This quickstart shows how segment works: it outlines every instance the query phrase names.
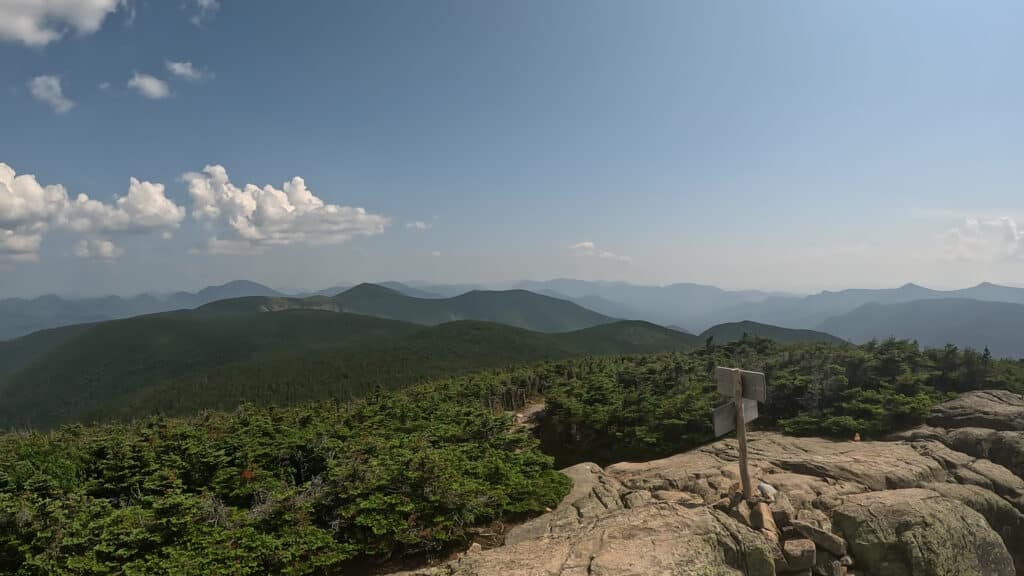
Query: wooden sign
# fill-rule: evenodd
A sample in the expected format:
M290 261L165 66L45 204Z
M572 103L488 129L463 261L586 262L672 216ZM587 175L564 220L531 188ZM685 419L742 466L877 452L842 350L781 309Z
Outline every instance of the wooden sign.
M744 498L750 501L752 494L747 458L746 424L758 417L758 402L764 402L767 397L767 388L764 373L741 370L737 368L716 367L715 374L717 389L721 394L732 397L733 401L714 409L713 414L715 437L721 436L733 430L737 433L740 478Z
M714 429L714 433L716 437L724 435L736 429L736 411L734 402L730 402L714 409L713 413ZM744 421L748 423L754 420L758 417L758 408L757 401L750 399L743 399L743 405Z
M743 389L742 392L743 397L760 402L766 402L767 396L767 389L765 376L763 373L743 370L739 370ZM734 369L722 367L716 367L715 374L718 392L722 395L732 397L734 393L733 381L734 375Z

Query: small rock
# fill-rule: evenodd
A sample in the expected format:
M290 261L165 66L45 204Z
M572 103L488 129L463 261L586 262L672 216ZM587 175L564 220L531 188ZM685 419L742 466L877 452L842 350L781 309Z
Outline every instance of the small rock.
M741 500L737 505L729 510L730 516L744 524L752 527L751 510L746 501Z
M763 481L758 484L758 490L764 499L765 499L769 502L774 502L778 491L775 487Z
M847 543L843 538L833 534L802 520L794 520L793 525L802 535L811 540L817 545L838 557L845 556L847 549Z
M644 491L632 491L623 496L623 503L626 508L636 508L645 504L652 499L650 492Z
M828 532L831 532L832 528L831 520L828 515L821 511L816 509L802 509L797 511L795 518L799 520Z
M482 547L480 543L476 542L473 542L467 551L467 554L478 553L482 551Z
M763 529L777 534L779 531L774 519L770 506L764 502L760 502L753 509L751 517L754 528Z
M813 567L816 561L816 548L814 542L808 539L797 539L786 541L783 546L783 551L790 570L795 571L808 570Z
M780 527L784 527L789 526L794 516L794 510L787 497L780 493L776 495L776 500L771 504L771 508L776 525Z

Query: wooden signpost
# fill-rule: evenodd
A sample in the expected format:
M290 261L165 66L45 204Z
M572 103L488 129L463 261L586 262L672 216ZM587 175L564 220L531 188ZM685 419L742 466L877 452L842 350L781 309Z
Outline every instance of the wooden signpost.
M715 374L719 394L733 397L733 401L714 409L713 414L715 437L721 436L735 429L739 446L739 468L744 499L750 500L752 494L747 459L746 424L758 418L758 402L765 402L767 397L767 388L764 373L747 371L736 368L716 367Z

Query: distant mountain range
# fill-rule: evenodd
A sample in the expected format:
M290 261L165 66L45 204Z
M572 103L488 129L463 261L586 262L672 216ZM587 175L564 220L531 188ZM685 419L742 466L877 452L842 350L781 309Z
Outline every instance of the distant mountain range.
M949 344L981 350L987 346L994 356L1024 358L1024 304L958 298L933 298L906 302L885 304L873 303L865 304L843 315L832 317L821 324L822 329L857 343L888 337L917 340L922 346L939 347Z
M700 285L676 285L660 288L562 280L530 284L535 290L472 290L449 296L455 289L393 282L332 288L306 297L291 297L252 282L234 282L188 294L67 300L51 296L0 302L1 317L21 319L21 330L33 323L85 321L0 342L0 425L47 426L96 418L137 416L154 412L189 413L202 408L228 408L242 401L289 403L331 397L348 398L433 377L508 364L583 355L623 354L692 349L707 342L727 343L749 335L790 343L857 343L890 337L914 339L926 346L988 347L994 356L1024 357L1024 289L986 284L946 293L911 285L889 290L850 290L797 297L760 292L730 292ZM747 319L718 323L697 335L635 318L678 301L677 314L695 314L696 308L686 296L717 310L714 315L777 318L781 326ZM175 309L109 320L154 308Z
M697 320L702 325L712 325L728 321L748 320L793 328L805 328L825 330L824 322L830 318L848 313L868 303L891 304L924 300L947 299L967 299L1016 303L1024 303L1024 288L1001 286L989 283L983 283L973 287L948 291L934 290L914 284L906 284L898 288L888 289L851 289L833 292L827 291L803 297L775 297L709 312Z
M560 332L603 324L618 319L641 320L696 334L715 326L747 321L739 330L765 332L757 325L825 333L856 341L895 334L930 343L937 339L936 332L907 318L908 325L874 323L861 308L868 304L891 305L933 300L945 301L951 312L968 305L951 302L964 300L1024 305L1024 288L983 283L966 289L943 291L910 284L890 289L853 289L800 296L784 293L752 290L730 291L706 285L683 283L661 286L641 286L623 283L558 279L514 283L511 290L485 290L476 285L385 282L377 285L337 286L295 297L253 282L238 281L189 293L79 299L66 299L51 295L32 299L0 299L0 340L18 337L41 329L122 318L173 310L204 307L204 313L230 313L233 306L242 311L299 308L344 311L431 325L462 319L490 321L543 332ZM984 324L975 323L978 333L968 339L952 330L939 338L961 346L988 346L994 354L1017 356L1016 335L1000 332L996 323L988 333ZM821 336L775 333L777 339L785 337L803 338Z
M31 299L13 298L0 300L0 340L11 339L40 330L76 324L97 322L165 311L192 308L214 301L245 296L280 296L281 294L263 285L248 281L234 281L223 285L207 287L194 293L178 292L162 295L145 294L126 298L116 296L76 299L63 298L55 295L46 295Z
M772 298L782 297L782 293L752 290L730 291L712 286L690 283L680 283L663 286L643 286L617 282L594 282L570 279L557 279L541 282L532 281L519 283L515 287L538 292L545 291L563 296L600 312L618 317L644 320L664 325L678 325L694 333L705 327L700 325L701 320L720 311L747 304L753 304ZM746 318L731 318L727 320L743 320Z
M475 290L450 298L427 298L410 296L391 288L374 284L361 284L332 297L314 296L306 298L266 297L250 297L222 300L201 306L195 312L207 315L218 315L294 309L313 309L360 314L426 325L434 325L461 320L474 320L492 322L542 332L565 332L610 323L616 320L568 301L523 290L486 291Z

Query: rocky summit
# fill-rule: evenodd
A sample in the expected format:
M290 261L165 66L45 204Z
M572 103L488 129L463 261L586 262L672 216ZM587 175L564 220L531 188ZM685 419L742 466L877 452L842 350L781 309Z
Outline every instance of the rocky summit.
M833 576L1011 576L1024 564L1024 397L1001 391L970 392L934 409L928 425L883 441L839 441L788 437L769 432L749 433L750 466L756 494L749 503L739 495L736 440L725 440L689 452L650 462L617 464L604 468L584 462L563 470L575 482L571 492L553 511L507 531L504 545L484 550L477 544L448 564L402 573L408 576L445 575L480 576L715 576L787 574Z

